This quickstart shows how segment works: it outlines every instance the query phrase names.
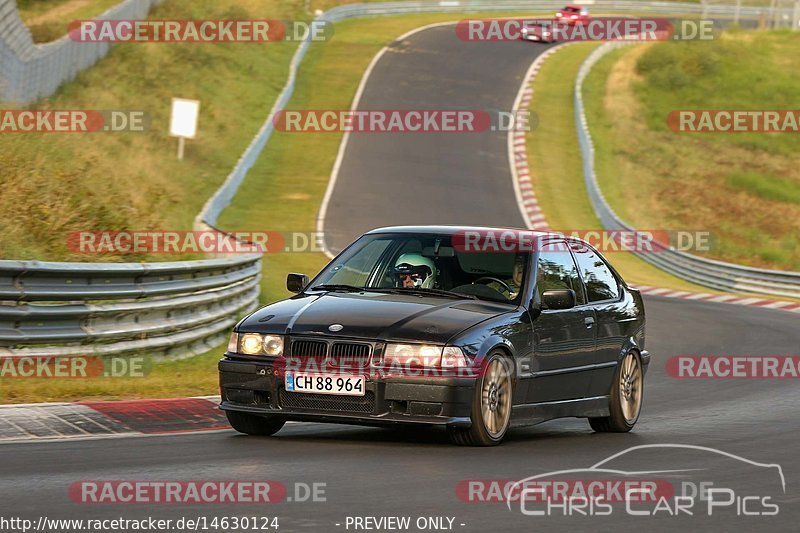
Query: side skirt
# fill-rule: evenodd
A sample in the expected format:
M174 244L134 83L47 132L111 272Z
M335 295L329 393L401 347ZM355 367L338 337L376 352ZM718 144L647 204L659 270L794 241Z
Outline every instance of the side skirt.
M581 418L609 416L609 395L596 397L521 405L513 406L510 425L514 427L530 426L554 419L568 417L577 417Z

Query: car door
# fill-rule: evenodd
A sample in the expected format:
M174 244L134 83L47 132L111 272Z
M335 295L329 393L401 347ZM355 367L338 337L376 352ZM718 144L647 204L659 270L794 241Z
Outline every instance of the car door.
M534 352L530 385L528 389L528 403L585 398L590 388L592 365L595 361L595 310L587 303L583 285L580 280L575 262L564 240L552 240L541 244L537 263L535 297L540 303L542 292L551 289L570 289L575 291L577 305L571 309L557 310L542 310L533 322L533 338Z
M605 260L597 251L583 243L572 242L570 246L575 257L582 280L585 286L589 305L594 310L596 321L596 344L595 365L589 389L589 396L598 396L608 394L617 362L625 342L626 321L637 319L626 312L626 305L623 300L622 288L619 281Z

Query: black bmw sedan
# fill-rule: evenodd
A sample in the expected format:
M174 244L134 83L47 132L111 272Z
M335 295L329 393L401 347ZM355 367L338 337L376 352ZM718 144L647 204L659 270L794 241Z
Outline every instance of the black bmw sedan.
M436 424L446 427L454 442L465 445L498 445L510 427L535 424L559 417L585 417L596 432L628 432L638 420L643 398L643 380L650 359L645 347L645 313L640 292L629 287L604 257L586 242L558 234L494 228L421 226L381 228L368 232L348 247L312 280L301 274L288 274L287 287L296 296L262 307L236 324L223 359L219 363L222 406L234 430L253 435L272 435L289 420L371 425Z

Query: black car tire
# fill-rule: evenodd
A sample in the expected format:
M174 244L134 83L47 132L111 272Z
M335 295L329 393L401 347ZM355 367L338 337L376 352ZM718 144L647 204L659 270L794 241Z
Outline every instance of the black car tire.
M506 433L509 426L513 394L513 363L500 351L496 351L489 354L483 362L480 377L476 380L476 384L472 402L471 415L472 425L468 428L461 428L453 427L448 429L451 440L456 444L464 446L494 446L500 444ZM503 410L496 419L490 419L485 415L493 416L497 409ZM497 429L491 431L486 426L493 426Z
M621 360L617 366L611 388L609 404L610 416L604 417L589 418L589 423L594 432L629 432L634 426L639 418L644 392L643 368L640 355L635 351L631 351ZM634 372L635 387L639 389L632 392L638 396L638 406L634 417L626 417L623 404L624 390L624 381L630 377L622 373ZM636 365L631 369L626 369L626 365Z
M269 436L278 432L285 425L285 420L281 418L272 416L262 416L234 411L225 411L228 420L233 429L243 434L258 436Z

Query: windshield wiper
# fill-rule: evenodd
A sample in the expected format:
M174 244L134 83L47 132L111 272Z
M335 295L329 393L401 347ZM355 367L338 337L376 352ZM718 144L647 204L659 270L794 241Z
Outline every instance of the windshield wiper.
M455 293L450 291L439 289L416 287L396 287L398 288L388 289L400 293L415 293L449 297L459 299L471 299L475 300L479 298L473 295Z
M383 292L385 293L393 291L392 287L388 289L368 287L362 287L345 284L319 284L306 290L314 291L321 290L319 291L340 292Z
M342 284L322 284L310 288L309 290L337 291L346 292L362 292L370 289L368 289L352 285Z

